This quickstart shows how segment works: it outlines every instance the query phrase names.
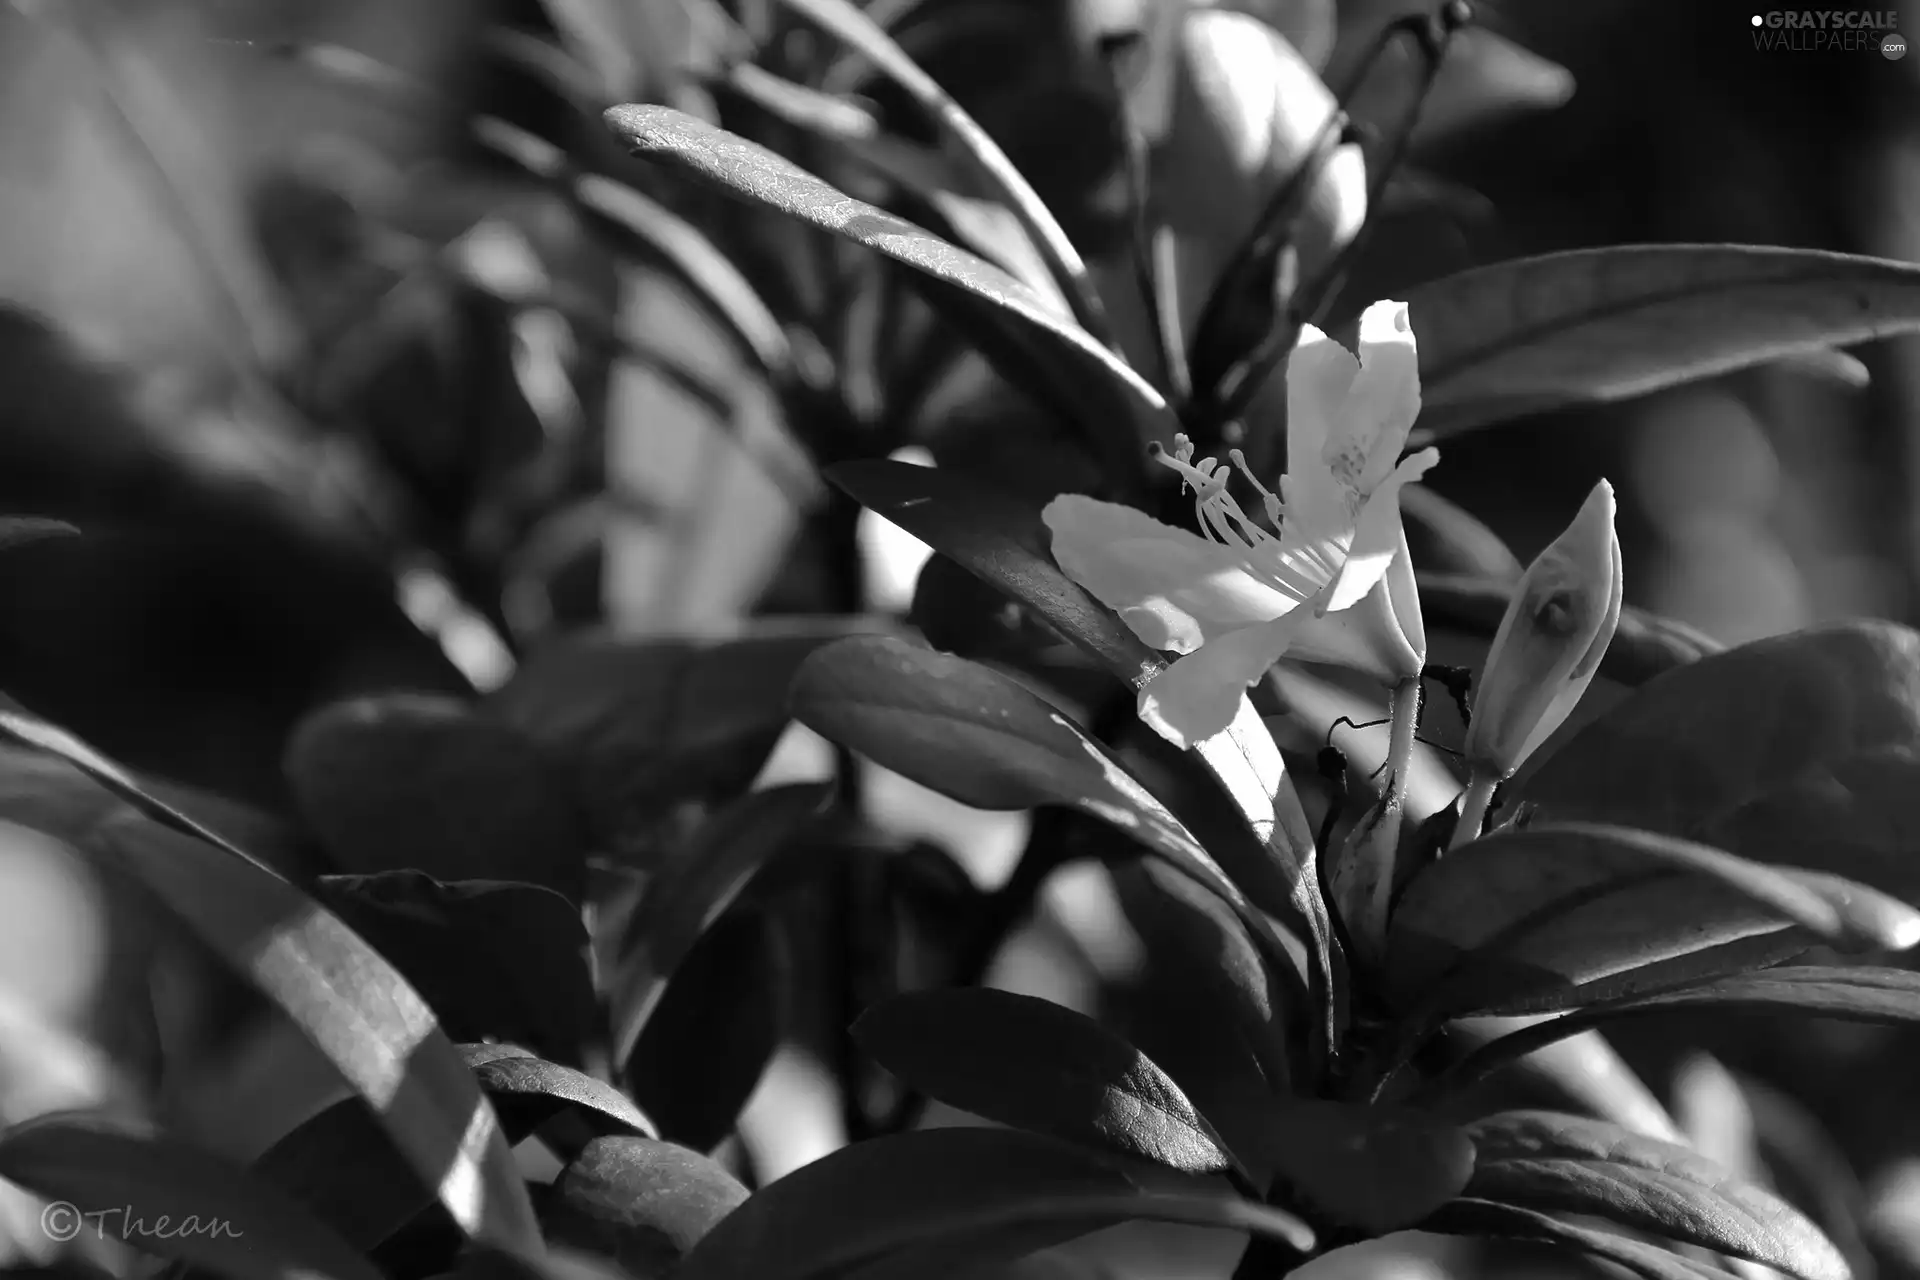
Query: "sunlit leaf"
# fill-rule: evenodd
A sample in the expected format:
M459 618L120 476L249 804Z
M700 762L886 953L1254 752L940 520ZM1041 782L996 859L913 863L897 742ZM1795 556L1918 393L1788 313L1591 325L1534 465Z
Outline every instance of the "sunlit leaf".
M589 1143L556 1179L545 1224L551 1241L599 1253L618 1262L631 1276L648 1277L667 1274L709 1232L748 1199L748 1189L713 1160L683 1147L638 1136L607 1136Z
M1083 330L1058 319L1042 300L997 267L897 217L844 194L769 150L681 113L655 106L623 106L608 112L608 123L636 154L673 162L732 192L872 248L913 269L934 288L934 297L1013 381L1051 401L1103 451L1121 482L1143 476L1141 450L1150 439L1170 441L1175 427L1167 406L1147 382Z
M611 1085L568 1067L524 1054L495 1054L496 1045L462 1045L462 1049L482 1087L491 1098L509 1140L516 1141L544 1125L554 1115L570 1108L589 1114L591 1122L608 1134L627 1134L650 1138L657 1137L651 1120Z
M537 1250L539 1237L529 1200L494 1116L467 1068L419 996L389 964L339 920L268 868L188 816L146 793L126 772L72 735L18 708L0 708L0 733L61 757L131 804L150 822L108 818L88 852L114 859L290 1017L377 1112L396 1145L464 1230L479 1238L518 1252Z

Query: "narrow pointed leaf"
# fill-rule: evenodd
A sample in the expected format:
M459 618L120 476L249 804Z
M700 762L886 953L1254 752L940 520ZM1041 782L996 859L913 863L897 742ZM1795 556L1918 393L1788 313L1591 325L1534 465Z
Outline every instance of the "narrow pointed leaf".
M1695 952L1798 926L1838 946L1857 950L1900 949L1920 941L1920 912L1876 891L1828 876L1761 865L1710 847L1642 831L1591 824L1564 824L1497 833L1459 848L1420 874L1403 894L1390 929L1386 982L1403 1008L1418 1004L1431 1017L1547 1006L1569 989Z
M1148 1159L1185 1173L1224 1173L1238 1165L1218 1135L1166 1073L1131 1044L1078 1013L1043 999L990 989L951 989L901 995L869 1008L853 1026L854 1038L884 1067L916 1090L947 1104L991 1120Z
M1683 1256L1659 1244L1589 1226L1574 1224L1534 1210L1478 1199L1462 1198L1451 1203L1422 1224L1425 1230L1441 1233L1557 1244L1599 1260L1612 1263L1645 1280L1724 1280L1726 1271Z
M0 708L0 729L7 737L63 758L128 802L148 821L109 817L88 852L113 858L291 1018L378 1113L394 1143L463 1229L478 1238L520 1252L537 1249L539 1234L524 1186L489 1105L428 1007L395 969L342 922L252 856L139 787L124 770L70 734L18 708Z
M1052 398L1125 468L1115 475L1142 475L1139 451L1150 440L1170 440L1174 429L1171 412L1156 391L1121 360L1080 327L1062 321L1045 302L998 267L880 209L854 199L755 143L665 107L628 105L610 110L607 123L635 154L673 162L730 191L867 246L913 269L935 287L935 296L976 340L990 344L989 358L1024 365L1025 382L1049 387Z
M982 666L891 638L847 639L818 652L800 669L789 698L795 717L812 729L928 787L979 809L1010 810L1057 804L1072 807L1111 824L1227 900L1274 956L1278 949L1270 923L1258 914L1189 832L1154 796L1066 717L1027 689Z
M1417 288L1406 298L1420 343L1423 412L1418 436L1430 440L1486 424L1581 403L1620 400L1805 352L1920 329L1920 268L1887 260L1810 250L1732 245L1656 245L1577 250L1476 268Z
M724 913L760 869L781 850L805 822L821 813L831 797L831 787L811 784L776 788L744 796L708 820L681 861L663 871L659 880L649 886L627 928L619 969L612 981L616 1033L615 1062L625 1061L672 974L704 932Z
M1880 967L1789 966L1720 976L1680 988L1599 1001L1559 1017L1527 1026L1482 1046L1446 1074L1439 1083L1450 1090L1470 1086L1516 1060L1615 1019L1716 1007L1799 1012L1813 1016L1885 1024L1920 1024L1920 975L1908 970Z
M1663 674L1573 734L1555 752L1531 761L1509 785L1513 804L1531 806L1535 823L1573 821L1620 824L1700 841L1761 862L1831 872L1910 901L1920 900L1920 863L1910 855L1920 824L1920 633L1891 623L1865 620L1836 623L1750 643Z
M0 1175L57 1204L42 1216L42 1228L53 1238L119 1239L144 1252L193 1264L235 1280L279 1280L302 1275L338 1280L378 1280L380 1272L332 1229L277 1188L214 1156L162 1135L131 1131L95 1116L54 1114L11 1128L0 1139Z
M1312 1232L1282 1211L1224 1196L1148 1193L1094 1154L1057 1140L1013 1130L955 1128L914 1132L854 1144L766 1186L720 1223L684 1261L674 1280L818 1280L908 1249L938 1246L943 1253L991 1231L1054 1223L1056 1244L1129 1219L1174 1221L1259 1232L1302 1250L1311 1246Z

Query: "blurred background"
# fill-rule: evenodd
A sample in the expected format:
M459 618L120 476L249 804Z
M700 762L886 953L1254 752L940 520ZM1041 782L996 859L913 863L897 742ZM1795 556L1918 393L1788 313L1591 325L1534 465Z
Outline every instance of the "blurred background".
M293 805L282 763L291 732L313 710L354 695L403 690L467 698L499 686L542 638L589 625L629 634L710 634L757 615L910 612L926 548L827 492L821 464L883 454L965 468L1043 495L1084 486L1087 467L1040 411L985 375L875 259L624 157L597 125L598 102L661 101L719 120L852 185L723 74L745 40L912 132L888 90L762 2L450 0L12 0L0 6L0 511L62 518L85 532L0 555L0 689L143 772L285 815ZM1497 0L1444 74L1413 159L1419 185L1390 208L1347 290L1352 306L1481 263L1565 248L1649 242L1775 243L1920 261L1920 57L1756 48L1751 5L1701 0ZM1483 518L1525 562L1555 535L1600 475L1619 491L1628 600L1735 643L1859 613L1920 623L1920 340L1902 339L1593 410L1508 423L1448 443L1430 486ZM1097 268L1125 253L1123 146L1089 32L1127 20L1125 0L872 0L905 46L996 136ZM1697 1045L1656 1027L1631 1049L1664 1095L1712 1114L1719 1061L1764 1077L1846 1151L1875 1213L1900 1221L1920 1275L1920 1105L1874 1065L1914 1060L1898 1037L1819 1036L1769 1054L1765 1029L1742 1024ZM1151 1008L1165 999L1104 873L1057 877L1047 915L1001 956L993 980L1082 1007ZM1004 878L1030 830L1025 815L979 814L870 768L864 802L886 841L932 841L985 889ZM760 1084L745 1129L761 1178L817 1156L845 1136L819 1046L797 1036ZM1406 0L1249 0L1238 5L1291 34L1330 16L1332 84ZM1187 1233L1127 1231L1095 1240L1120 1276L1226 1274L1234 1246ZM10 944L75 888L24 844L0 866L0 939ZM1342 1263L1340 1274L1547 1273L1539 1258L1495 1259L1430 1242ZM679 226L702 230L759 293L723 314L689 282ZM0 953L15 974L82 970L108 942L71 929ZM797 729L774 751L765 778L824 776L832 752ZM647 201L611 217L579 176L609 176ZM1389 121L1411 68L1390 58L1372 82Z

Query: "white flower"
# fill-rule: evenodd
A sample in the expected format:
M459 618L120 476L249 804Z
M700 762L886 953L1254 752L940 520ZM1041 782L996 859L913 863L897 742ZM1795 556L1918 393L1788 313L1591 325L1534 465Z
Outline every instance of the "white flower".
M1530 565L1511 599L1475 688L1464 754L1475 769L1499 778L1510 776L1566 719L1590 683L1616 629L1622 602L1623 584L1613 490L1604 478L1594 487L1569 527Z
M1364 670L1392 686L1419 675L1425 660L1425 636L1399 508L1399 490L1438 462L1435 449L1398 460L1420 406L1416 347L1405 304L1381 301L1368 308L1360 323L1359 359L1309 325L1288 363L1288 469L1275 496L1250 475L1238 450L1229 457L1256 489L1277 535L1248 516L1228 492L1229 469L1208 458L1195 461L1184 437L1175 455L1158 454L1192 489L1204 538L1161 523L1134 509L1070 494L1056 498L1044 511L1056 559L1066 573L1116 611L1144 643L1184 655L1140 690L1139 715L1176 746L1192 746L1229 726L1245 690L1282 657Z

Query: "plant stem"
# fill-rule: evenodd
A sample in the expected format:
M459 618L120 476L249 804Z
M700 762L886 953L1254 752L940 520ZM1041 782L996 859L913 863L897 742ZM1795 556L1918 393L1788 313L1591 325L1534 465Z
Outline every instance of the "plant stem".
M1496 773L1477 766L1472 773L1461 812L1449 844L1449 849L1455 849L1479 837L1482 833L1492 798L1501 780Z

